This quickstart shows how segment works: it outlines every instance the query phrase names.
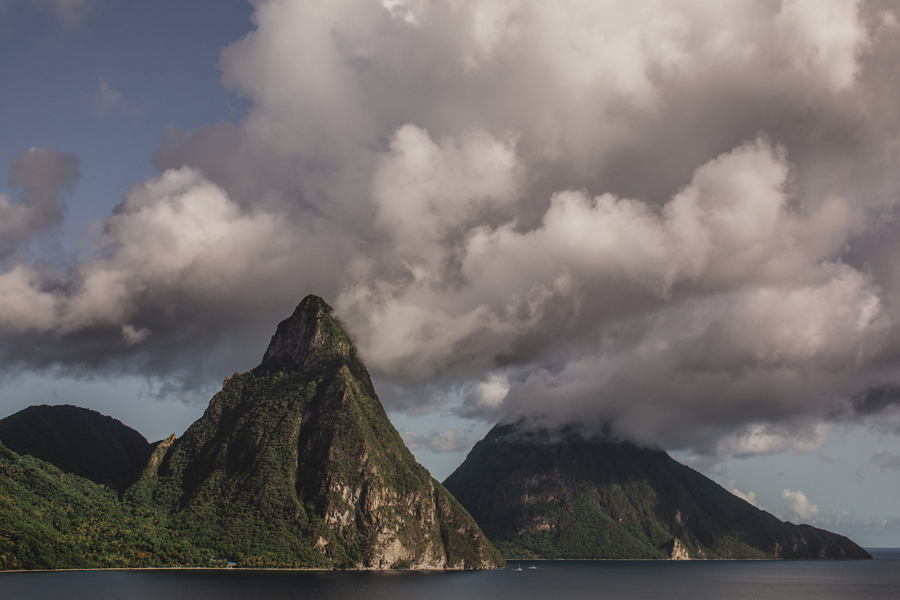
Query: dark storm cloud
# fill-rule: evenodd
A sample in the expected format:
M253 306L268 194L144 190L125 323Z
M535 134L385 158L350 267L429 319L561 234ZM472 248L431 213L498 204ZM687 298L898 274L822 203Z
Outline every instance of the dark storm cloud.
M858 415L863 416L868 416L882 412L886 409L891 407L900 405L900 387L892 385L884 385L871 388L859 394L854 395L851 400L853 407Z
M893 217L900 187L897 147L900 16L891 4L846 0L632 2L493 0L456 2L342 0L328 3L270 1L254 3L256 29L221 53L222 83L253 104L243 122L166 133L153 161L163 175L132 188L105 224L103 253L52 279L24 260L0 275L0 315L7 365L129 370L187 389L255 365L272 329L306 293L319 293L335 306L383 389L388 408L419 412L456 404L461 415L491 419L538 417L551 424L581 423L630 440L721 455L762 453L817 446L835 422L862 420L866 390L900 386L896 324L900 291Z

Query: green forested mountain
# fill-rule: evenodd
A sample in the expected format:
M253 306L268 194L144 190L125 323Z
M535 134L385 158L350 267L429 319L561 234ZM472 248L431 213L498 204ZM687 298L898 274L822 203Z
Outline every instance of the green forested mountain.
M290 318L280 324L258 369L229 377L204 414L180 439L162 442L142 475L125 493L125 499L134 505L150 507L170 515L172 526L199 545L247 566L277 566L403 568L488 568L503 565L503 559L482 534L473 520L412 456L389 421L351 341L322 299L309 295Z
M388 419L352 343L324 301L311 295L278 328L259 368L229 377L202 417L177 440L174 435L153 447L135 432L106 417L76 407L34 407L6 419L8 438L30 456L22 456L0 445L0 568L61 568L161 566L216 566L232 561L247 567L494 568L505 562L464 509L415 460Z
M92 410L69 405L42 405L29 407L0 420L0 440L7 448L20 455L29 455L51 463L63 471L86 478L94 482L112 486L136 477L144 469L153 448L142 435L119 421Z
M120 502L118 495L111 489L63 471L48 463L32 457L18 455L0 443L0 569L28 569L210 565L212 557L209 553L198 550L191 542L169 527L166 514Z
M442 486L416 462L387 417L353 344L325 301L310 295L279 325L258 368L228 377L202 416L178 440L174 435L154 446L117 421L77 407L33 407L0 421L0 440L11 440L19 454L0 443L0 569L172 566L214 566L232 562L248 567L387 568L492 568L505 563L466 509L507 558L868 558L869 554L845 538L810 526L785 523L739 499L705 477L656 450L583 438L571 432L531 431L521 424L496 426Z
M782 521L740 499L706 477L672 459L666 453L629 444L586 439L570 431L556 432L528 430L523 423L497 425L476 445L463 463L443 484L466 507L506 558L567 558L571 559L624 558L872 558L868 553L847 538L807 525L795 525Z

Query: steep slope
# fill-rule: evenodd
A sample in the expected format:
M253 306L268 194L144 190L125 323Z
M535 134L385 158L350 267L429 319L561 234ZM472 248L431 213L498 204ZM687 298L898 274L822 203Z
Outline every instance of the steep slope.
M63 471L83 477L97 483L113 486L120 482L136 477L146 465L153 448L142 435L113 418L91 410L69 405L42 405L29 407L0 420L0 440L11 450L21 455L30 455L53 464Z
M811 526L786 523L740 499L706 477L672 459L663 451L640 448L632 444L587 440L571 432L530 431L522 423L497 425L477 444L460 467L443 484L466 507L507 559L532 557L584 559L605 558L872 558L866 551L844 537Z
M33 569L166 566L185 565L210 566L210 553L198 550L190 542L168 529L165 514L122 504L114 491L85 479L62 471L50 464L30 456L19 456L0 443L0 569Z
M482 534L473 520L412 456L389 421L351 341L322 299L309 295L290 318L280 323L259 367L250 372L229 377L204 414L180 439L167 439L156 450L141 478L125 494L126 500L167 510L179 530L201 545L247 566L280 566L396 568L492 568L503 564L503 559Z

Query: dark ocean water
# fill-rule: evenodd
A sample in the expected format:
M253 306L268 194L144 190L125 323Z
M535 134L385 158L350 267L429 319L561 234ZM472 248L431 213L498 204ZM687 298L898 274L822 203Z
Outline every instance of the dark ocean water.
M707 562L603 561L514 561L507 570L463 573L396 572L333 572L189 570L19 573L0 573L0 599L5 600L208 600L254 599L427 600L506 600L634 599L665 600L745 599L826 600L900 599L900 549L875 549L873 561L711 561ZM522 571L512 570L520 563Z

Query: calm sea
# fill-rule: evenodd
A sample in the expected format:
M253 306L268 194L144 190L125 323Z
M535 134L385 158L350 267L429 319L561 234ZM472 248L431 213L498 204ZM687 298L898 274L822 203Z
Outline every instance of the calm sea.
M318 599L363 600L496 600L642 599L659 600L749 599L834 600L900 599L900 549L875 549L873 561L711 561L707 562L601 561L514 561L507 570L465 573L373 572L333 572L189 570L25 573L0 573L0 600L143 600Z

